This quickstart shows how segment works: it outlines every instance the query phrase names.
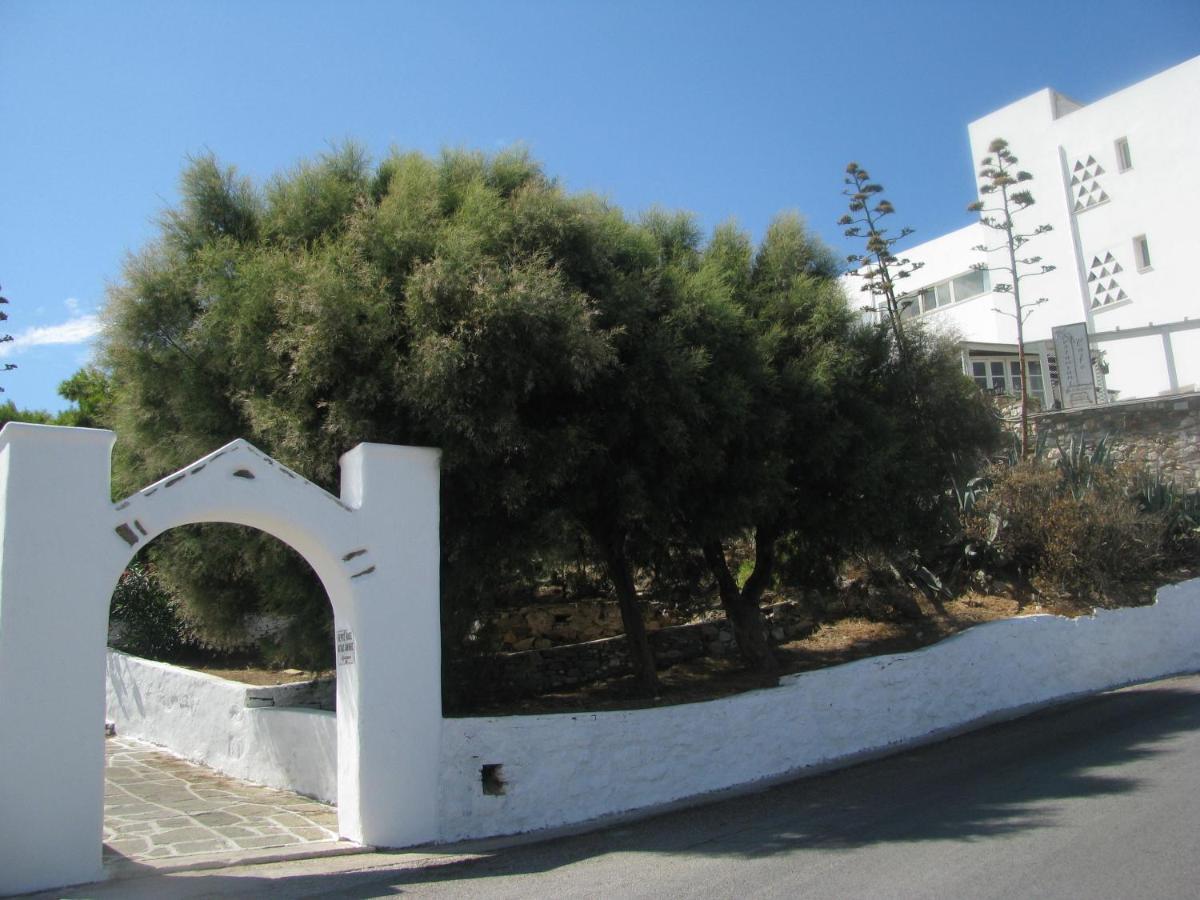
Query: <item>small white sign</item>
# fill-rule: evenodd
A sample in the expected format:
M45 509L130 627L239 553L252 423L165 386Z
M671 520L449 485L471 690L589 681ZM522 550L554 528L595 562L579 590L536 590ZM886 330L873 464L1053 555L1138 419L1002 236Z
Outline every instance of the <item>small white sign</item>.
M349 629L338 629L336 632L336 647L337 665L350 665L354 663L355 659L355 645L352 633Z
M1063 404L1067 409L1097 403L1095 380L1086 323L1075 323L1069 325L1055 326L1052 331Z

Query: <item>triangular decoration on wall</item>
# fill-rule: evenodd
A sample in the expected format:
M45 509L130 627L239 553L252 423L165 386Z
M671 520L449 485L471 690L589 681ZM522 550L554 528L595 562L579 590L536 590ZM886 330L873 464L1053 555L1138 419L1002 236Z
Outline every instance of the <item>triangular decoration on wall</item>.
M1070 182L1071 185L1075 185L1079 183L1079 179L1078 176L1073 175Z
M1118 301L1128 299L1128 297L1123 290L1120 290L1116 298Z
M1108 195L1101 189L1100 196L1100 202L1103 202L1109 200Z
M1089 283L1094 281L1098 278L1095 272L1089 274L1088 279Z
M1113 262L1114 258L1111 252L1106 252L1106 255L1103 262Z
M1078 171L1084 167L1082 162L1077 161L1074 166L1073 171Z
M1096 164L1096 161L1093 156L1089 155L1086 165L1091 166Z
M1119 263L1115 263L1112 270L1114 274L1122 272L1123 270Z
M1094 173L1092 177L1095 177L1101 174L1104 174L1104 170L1101 166L1097 165Z

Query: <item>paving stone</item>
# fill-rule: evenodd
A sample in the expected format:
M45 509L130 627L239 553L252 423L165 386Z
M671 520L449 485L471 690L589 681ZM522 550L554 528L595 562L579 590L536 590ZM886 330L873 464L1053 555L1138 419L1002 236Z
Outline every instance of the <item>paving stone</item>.
M241 782L160 752L129 738L116 737L108 739L106 775L117 774L105 782L105 854L133 859L165 859L192 854L281 847L301 847L306 843L336 840L337 816L335 808L296 794Z
M309 842L316 842L338 840L338 836L336 832L317 827L298 827L292 829L292 833L302 840Z
M241 849L259 849L286 846L300 843L299 839L293 835L271 835L258 837L233 839Z
M152 831L156 828L156 823L148 821L141 821L117 825L113 830L115 834L125 835L145 833Z
M206 826L232 825L242 820L239 817L223 811L205 811L196 813L191 817L196 821Z
M236 845L232 842L217 838L211 838L206 840L188 841L175 844L174 848L177 855L183 855L199 853L208 853L236 849Z
M225 807L225 811L242 816L266 817L276 811L273 807L263 804L244 803Z
M205 828L198 826L170 829L150 836L149 840L156 846L175 844L185 841L202 840L212 837L212 832Z
M114 851L126 856L132 856L144 853L150 849L150 846L146 839L142 837L133 836L114 840L108 842L108 847Z
M269 816L270 821L278 825L287 827L300 826L305 826L309 824L309 820L302 816L294 813L281 813Z
M255 832L245 826L237 825L219 826L213 829L224 837L234 838L259 836Z

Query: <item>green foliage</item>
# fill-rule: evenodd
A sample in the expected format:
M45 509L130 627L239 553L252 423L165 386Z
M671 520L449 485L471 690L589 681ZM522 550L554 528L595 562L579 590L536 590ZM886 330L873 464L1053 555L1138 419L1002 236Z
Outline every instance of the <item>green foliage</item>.
M112 595L110 611L110 633L114 635L113 646L121 651L145 658L160 660L173 660L183 648L190 645L188 629L180 617L170 594L156 578L154 567L134 560L123 573Z
M1161 517L1164 524L1165 536L1169 549L1179 552L1200 544L1200 490L1185 491L1173 480L1165 477L1161 471L1151 472L1139 471L1129 492L1140 509L1144 514Z
M33 410L19 409L10 399L0 403L0 427L11 421L38 424L56 424L54 415L44 410Z
M362 440L442 447L443 619L451 662L482 609L559 566L606 571L629 627L641 628L634 574L640 570L686 582L714 548L756 533L755 567L740 586L755 609L781 540L801 567L817 568L862 543L895 543L935 519L950 474L962 474L996 430L948 345L914 330L907 368L886 329L859 324L836 284L837 261L794 215L777 218L757 248L740 230L724 225L705 243L692 216L654 209L636 222L594 195L567 193L523 152L393 154L373 168L358 149L344 146L256 188L208 156L192 161L183 175L181 204L164 218L160 238L132 258L110 295L101 361L112 395L83 378L70 389L121 435L116 458L119 491L132 491L238 436L246 438L321 486L336 491L336 458ZM318 666L331 650L329 604L311 572L275 542L239 528L175 529L153 547L157 570L205 641L222 647L239 642L250 619L270 613L291 622L270 652L296 665Z
M17 408L11 400L0 403L0 427L11 421L64 426L87 427L105 427L109 406L111 402L111 387L107 374L94 366L87 366L59 385L58 393L75 405L56 414L41 410L26 410Z

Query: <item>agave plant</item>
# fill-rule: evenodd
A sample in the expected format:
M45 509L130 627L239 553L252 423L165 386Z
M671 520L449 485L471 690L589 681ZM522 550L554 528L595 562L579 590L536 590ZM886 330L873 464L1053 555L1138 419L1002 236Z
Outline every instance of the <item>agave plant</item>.
M1057 442L1059 456L1057 464L1065 483L1077 500L1094 488L1097 474L1111 471L1113 464L1110 441L1111 433L1107 433L1100 438L1089 452L1082 433L1071 437L1066 448Z

